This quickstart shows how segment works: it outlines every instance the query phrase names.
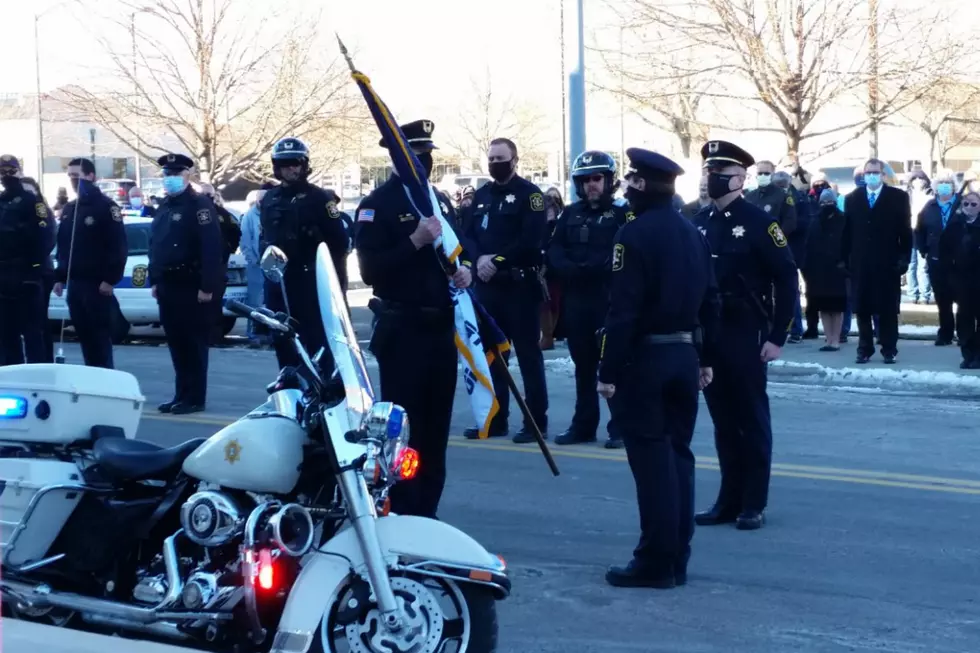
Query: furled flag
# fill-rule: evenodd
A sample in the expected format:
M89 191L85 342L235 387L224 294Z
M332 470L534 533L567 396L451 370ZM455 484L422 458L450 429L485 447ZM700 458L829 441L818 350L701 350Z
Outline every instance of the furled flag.
M490 368L497 351L502 355L509 350L509 342L492 319L467 290L456 288L450 278L447 291L451 294L454 306L456 332L455 341L464 370L464 381L481 439L488 437L490 424L499 409L491 379ZM462 248L454 232L442 214L437 198L427 179L424 168L412 150L392 114L373 89L368 77L357 71L342 42L341 49L352 71L352 77L361 91L391 155L392 164L420 218L432 216L438 218L442 227L442 235L434 244L437 254L451 265L443 265L450 270L457 265ZM481 335L489 341L484 345Z

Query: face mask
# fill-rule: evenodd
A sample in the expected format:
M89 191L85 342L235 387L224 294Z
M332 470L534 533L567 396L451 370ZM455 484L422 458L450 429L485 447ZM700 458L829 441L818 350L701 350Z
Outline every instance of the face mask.
M771 185L772 178L770 174L758 174L757 177L757 182L759 187L765 187Z
M945 197L949 196L953 194L953 188L952 184L948 183L939 183L937 186L937 192L939 196Z
M816 195L819 196L824 190L828 190L829 186L825 185L821 185L819 184L813 187L813 188Z
M833 213L836 209L836 205L832 204L821 204L821 211L825 214Z
M709 173L708 178L708 193L710 198L715 199L719 199L730 193L734 192L730 187L730 182L736 175L727 175L719 173Z
M431 153L423 153L415 155L422 165L425 171L427 179L431 178L431 174L433 167L433 158Z
M142 198L138 197L134 197L130 199L131 205L134 208L140 208L144 205L143 204Z
M876 188L881 185L881 178L880 174L874 173L869 173L864 175L864 181L867 186L872 188Z
M488 167L489 174L497 183L503 183L510 177L513 170L513 161L493 162L489 162Z
M178 176L167 176L163 177L163 187L165 192L169 195L175 195L180 193L185 189L186 185L182 176L176 175Z
M1 177L0 178L0 185L2 185L4 189L13 191L18 189L22 187L22 183L20 179L12 175L6 175Z

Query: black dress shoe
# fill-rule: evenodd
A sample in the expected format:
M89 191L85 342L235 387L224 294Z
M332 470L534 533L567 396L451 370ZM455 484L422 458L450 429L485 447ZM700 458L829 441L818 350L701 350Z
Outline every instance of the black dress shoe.
M883 355L883 362L886 364L895 364L896 362L896 355L892 354L893 355Z
M185 415L204 411L206 407L202 404L195 404L180 402L175 404L170 408L170 413L176 415Z
M625 566L613 566L609 568L605 576L607 583L615 587L640 587L658 589L672 589L676 587L675 577L673 573L660 573L644 569L632 563Z
M733 523L735 522L738 515L737 509L733 509L717 505L706 511L695 514L695 523L700 526L710 526Z
M538 442L532 430L524 427L512 438L512 442L518 444L531 443ZM548 435L542 429L542 438L546 440Z
M605 449L621 449L625 447L624 441L620 438L613 438L611 437L606 439L604 446Z
M590 435L581 431L570 428L555 438L554 442L558 445L571 445L595 442L597 438L594 432Z
M866 364L869 362L870 358L869 356L862 354L858 354L855 360L856 365L857 364Z
M488 434L488 438L503 437L508 434L508 430L505 428L494 428L492 425ZM475 440L479 439L479 429L475 428L469 428L464 430L463 435L465 439Z
M756 530L761 528L764 523L764 513L760 511L756 511L748 510L749 511L744 511L736 518L736 528L739 530Z
M172 409L178 402L172 400L168 402L163 403L158 406L158 411L161 413L171 413Z

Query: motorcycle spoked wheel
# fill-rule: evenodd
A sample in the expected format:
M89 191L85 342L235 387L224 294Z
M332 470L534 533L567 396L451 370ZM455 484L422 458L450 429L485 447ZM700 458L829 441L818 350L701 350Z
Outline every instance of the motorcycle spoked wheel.
M400 637L394 637L383 629L376 604L371 604L357 620L346 625L337 622L338 611L356 597L354 588L349 584L341 590L320 623L319 636L314 638L310 653L494 653L497 648L498 627L495 600L489 588L469 583L458 583L452 580L412 574L392 576L393 590L408 618Z

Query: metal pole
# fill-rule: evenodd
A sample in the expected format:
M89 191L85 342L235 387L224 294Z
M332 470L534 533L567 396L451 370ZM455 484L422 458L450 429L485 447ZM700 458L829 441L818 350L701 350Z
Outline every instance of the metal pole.
M869 149L871 158L879 158L879 66L880 62L878 26L879 13L878 0L869 0L869 31L870 65L871 72L868 86L869 98L870 128Z
M36 179L42 193L44 193L44 144L41 88L40 69L39 34L39 23L40 15L35 13L34 20L34 40L36 76L36 103L37 152L38 161L37 166L37 177Z
M561 76L562 124L561 137L562 146L561 153L561 159L559 163L559 180L561 191L564 196L567 184L568 148L567 92L565 60L565 21L564 16L565 0L558 0L560 9L560 54Z
M621 25L619 32L619 39L620 95L620 154L619 167L621 171L625 169L626 165L625 146L625 104L624 95L625 91L624 72L624 31L625 27Z
M574 69L569 75L569 140L570 146L569 157L572 161L586 149L586 141L585 126L586 122L585 75L584 20L583 0L575 0L576 55ZM578 197L573 184L569 192L569 201L577 201Z
M141 187L141 156L140 151L142 146L139 125L140 116L134 117L134 129L136 137L136 170L135 179L137 187ZM136 12L131 12L130 30L132 51L133 63L133 80L135 85L137 77L137 47L135 25L135 20ZM139 92L137 89L137 96L134 105L138 106L139 100Z

